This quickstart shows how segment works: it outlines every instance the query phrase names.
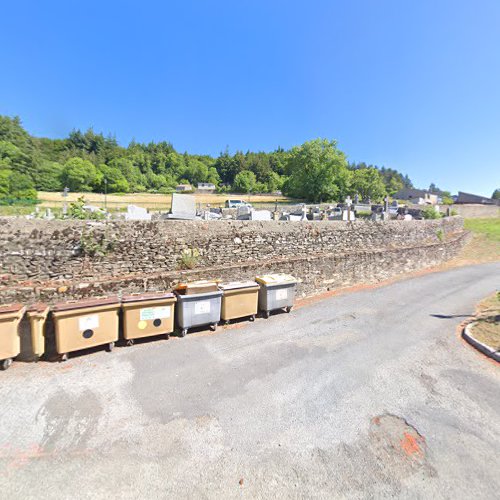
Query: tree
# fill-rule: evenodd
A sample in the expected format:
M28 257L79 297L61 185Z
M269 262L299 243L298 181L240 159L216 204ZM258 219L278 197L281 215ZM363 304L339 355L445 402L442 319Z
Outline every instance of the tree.
M98 168L101 174L101 180L98 186L102 193L105 189L109 192L118 192L125 193L129 192L130 187L127 180L120 169L114 166L109 166L105 164L101 164ZM107 182L107 188L105 185Z
M500 200L500 189L495 189L495 190L492 195L492 199L496 200Z
M347 169L347 163L344 153L338 149L336 141L330 141L323 139L316 139L292 148L287 166L288 177L283 186L283 191L290 196L316 202L338 200L343 199L350 191L351 172Z
M90 161L75 157L68 160L64 166L61 177L63 185L73 191L91 191L94 186L99 182L100 177L95 166Z
M371 199L375 201L381 201L386 194L386 189L381 175L377 169L373 168L363 168L352 171L352 178L351 195L359 194L362 199Z
M239 193L249 193L254 191L256 186L256 177L254 173L247 170L248 171L243 171L237 174L234 180L233 187L234 190Z
M29 175L13 171L9 177L10 185L10 191L9 195L12 199L19 200L37 200L37 192L34 185L33 181Z
M44 191L61 191L63 187L61 178L63 170L63 166L59 163L46 160L43 160L37 170L37 175L35 179L35 186L37 190Z

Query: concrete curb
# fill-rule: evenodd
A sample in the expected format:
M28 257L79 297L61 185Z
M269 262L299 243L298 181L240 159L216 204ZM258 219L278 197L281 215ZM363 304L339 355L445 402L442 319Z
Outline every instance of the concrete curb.
M500 351L496 351L487 345L482 343L472 336L471 331L472 326L477 322L472 322L467 324L463 330L462 336L467 342L487 356L491 358L500 363Z

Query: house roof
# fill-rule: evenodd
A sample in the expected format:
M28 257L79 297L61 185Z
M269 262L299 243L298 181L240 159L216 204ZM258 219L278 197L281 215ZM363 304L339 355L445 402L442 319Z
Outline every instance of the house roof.
M460 204L477 204L494 205L498 204L496 200L478 195L471 194L469 193L459 192L455 203Z

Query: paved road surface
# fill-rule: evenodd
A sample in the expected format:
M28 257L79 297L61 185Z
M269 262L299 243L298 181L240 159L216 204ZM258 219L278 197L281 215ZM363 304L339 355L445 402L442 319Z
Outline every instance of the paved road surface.
M500 368L463 343L454 332L457 325L472 312L474 304L499 285L500 264L487 264L422 276L384 287L332 297L292 312L212 335L202 334L116 349L112 354L98 352L61 364L40 363L36 366L18 363L0 376L0 489L3 498L250 498L289 497L358 498L379 497L422 498L498 498L500 487Z

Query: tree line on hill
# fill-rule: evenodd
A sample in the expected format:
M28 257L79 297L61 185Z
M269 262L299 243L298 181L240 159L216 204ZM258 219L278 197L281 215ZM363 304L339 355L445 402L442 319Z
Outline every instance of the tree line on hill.
M62 191L65 187L74 192L95 192L136 193L144 192L171 193L179 183L195 185L201 182L213 183L219 192L271 193L279 190L291 197L316 202L341 201L348 195L357 195L377 201L405 187L414 187L408 177L393 169L358 163L349 163L345 154L339 150L335 141L316 139L287 150L279 148L271 152L238 152L231 154L226 150L217 157L177 152L168 141L141 143L133 141L126 147L120 146L114 137L96 133L91 128L85 132L74 130L64 139L37 138L29 134L23 127L19 117L0 116L0 203L27 203L36 201L38 191Z

